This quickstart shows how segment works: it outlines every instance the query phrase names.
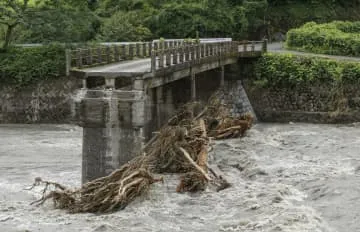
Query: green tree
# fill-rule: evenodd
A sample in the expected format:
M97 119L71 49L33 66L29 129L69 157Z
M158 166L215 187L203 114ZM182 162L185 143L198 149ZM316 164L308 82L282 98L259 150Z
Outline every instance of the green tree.
M87 8L77 8L62 6L53 7L51 6L41 6L36 12L32 12L32 20L22 27L22 32L17 40L18 42L33 43L42 42L40 43L55 42L82 42L92 40L95 36L97 32L96 29L100 23L98 18Z
M2 0L0 3L0 24L3 25L4 35L4 41L2 47L3 50L7 50L12 40L12 36L15 29L17 27L21 24L24 24L26 21L26 15L29 10L29 0Z
M100 34L97 39L110 42L125 41L143 41L151 38L152 34L150 30L142 24L136 12L127 13L120 11L117 12L109 18L104 20L103 24L100 30Z

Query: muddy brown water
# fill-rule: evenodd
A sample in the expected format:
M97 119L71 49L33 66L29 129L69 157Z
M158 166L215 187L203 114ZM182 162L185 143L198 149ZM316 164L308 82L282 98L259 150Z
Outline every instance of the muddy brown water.
M233 186L221 192L215 192L211 189L199 194L177 194L175 190L179 176L165 176L165 183L154 184L149 194L130 204L125 210L105 215L83 214L72 215L60 210L54 210L51 203L36 207L28 204L40 196L40 189L29 191L23 189L32 184L35 177L56 181L75 187L80 185L81 165L81 128L69 125L0 125L0 232L15 231L153 231L288 231L327 231L356 232L360 231L360 126L356 124L347 125L278 124L257 124L244 138L217 142L209 160L220 169Z

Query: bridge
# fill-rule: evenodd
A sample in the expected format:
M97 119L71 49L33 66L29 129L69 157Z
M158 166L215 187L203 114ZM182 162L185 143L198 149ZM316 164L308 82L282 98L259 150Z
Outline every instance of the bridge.
M82 80L83 97L75 103L75 116L83 130L83 150L82 179L83 183L108 174L116 168L132 159L141 149L146 141L174 112L178 106L192 100L205 100L217 89L225 85L226 76L231 74L231 67L227 73L226 68L236 64L240 58L245 59L260 57L267 49L267 41L233 41L229 39L201 39L197 42L182 40L164 40L148 42L105 44L97 47L81 48L66 51L67 62L66 69L68 75L76 76Z

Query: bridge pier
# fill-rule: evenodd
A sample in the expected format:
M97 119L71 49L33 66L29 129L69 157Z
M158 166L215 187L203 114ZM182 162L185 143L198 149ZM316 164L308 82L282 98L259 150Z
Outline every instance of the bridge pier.
M196 99L196 74L195 72L191 72L191 100L195 101Z
M133 158L141 149L144 141L145 129L147 122L146 108L148 99L143 91L98 90L88 90L87 94L82 100L78 106L77 112L79 119L79 123L83 128L83 141L82 184L95 179L107 175L120 166Z
M220 87L223 88L224 88L225 84L225 68L226 67L222 66L220 68Z

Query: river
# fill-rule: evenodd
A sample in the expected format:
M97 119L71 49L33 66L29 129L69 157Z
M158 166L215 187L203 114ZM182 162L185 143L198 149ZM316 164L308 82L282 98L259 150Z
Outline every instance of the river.
M321 125L297 124L257 124L247 134L245 138L216 142L210 158L211 163L218 166L228 181L232 183L232 187L220 192L215 192L210 189L204 192L195 194L179 194L175 192L179 177L167 175L164 183L154 184L148 195L138 199L122 211L104 215L80 214L72 215L60 210L55 210L50 202L40 207L36 207L29 204L40 196L40 188L33 191L24 190L33 183L35 177L56 181L75 187L80 185L81 167L81 128L69 125L0 125L0 231L62 231L66 232L83 231L199 231L267 231L271 232L284 231L292 232L297 231L323 231L356 232L360 231L360 128L358 124L344 125Z

